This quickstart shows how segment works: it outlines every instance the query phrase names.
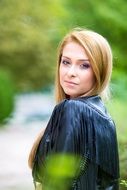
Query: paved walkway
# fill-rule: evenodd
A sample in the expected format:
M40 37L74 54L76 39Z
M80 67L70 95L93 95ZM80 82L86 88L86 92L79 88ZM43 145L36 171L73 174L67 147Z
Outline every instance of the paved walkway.
M34 121L34 123L21 126L5 126L4 128L0 128L0 190L32 190L34 189L31 175L31 171L27 165L27 161L30 149L34 140L41 129L43 127L45 127L47 122L35 123Z

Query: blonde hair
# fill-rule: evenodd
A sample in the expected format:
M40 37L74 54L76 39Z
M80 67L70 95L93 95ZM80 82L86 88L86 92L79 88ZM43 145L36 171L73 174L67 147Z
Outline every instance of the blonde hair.
M56 102L58 103L64 99L68 97L67 96L64 92L60 84L59 75L59 68L61 60L63 49L67 43L74 41L81 45L84 49L90 60L91 65L95 76L95 86L86 94L85 95L89 96L98 94L104 97L106 97L109 91L108 90L109 82L111 77L112 69L112 52L109 44L105 38L99 34L93 31L85 29L80 28L76 28L66 35L60 44L58 50L58 59L57 63L56 80L55 84L56 88ZM44 131L42 131L39 135L34 144L29 155L28 163L30 168L34 167L33 166L34 159L38 145L43 135Z
M62 53L64 48L66 44L73 41L76 42L83 47L90 60L91 65L95 76L95 86L86 94L84 95L89 96L98 94L101 96L106 97L109 93L109 82L111 77L112 69L112 52L110 46L108 42L104 37L97 33L93 31L85 29L79 28L77 28L73 30L68 34L67 34L61 42L58 49L58 58L57 65L56 80L55 84L56 88L56 102L58 103L64 99L68 97L67 96L64 92L60 84L59 75L59 68L61 60Z

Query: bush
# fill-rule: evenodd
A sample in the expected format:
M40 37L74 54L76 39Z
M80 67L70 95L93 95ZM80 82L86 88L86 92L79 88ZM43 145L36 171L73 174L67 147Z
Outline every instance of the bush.
M8 116L9 118L9 116L11 113L13 109L14 101L14 88L13 83L11 79L11 78L8 73L4 71L0 71L0 123L3 123Z
M117 98L118 100L118 98L122 100L125 99L123 100L127 101L126 90L127 92L127 76L125 72L118 70L114 69L112 77L111 89L113 93L113 97Z
M107 106L116 124L116 127L118 139L119 150L120 166L120 185L121 183L120 188L121 186L120 190L124 190L127 189L127 139L126 134L127 136L127 126L126 117L127 113L126 108L127 97L126 99L122 98L123 99L117 98L119 99L113 98L112 101L108 102Z

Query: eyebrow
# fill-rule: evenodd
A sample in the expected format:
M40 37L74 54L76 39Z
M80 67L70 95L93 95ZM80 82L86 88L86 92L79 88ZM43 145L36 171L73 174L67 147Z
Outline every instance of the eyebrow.
M88 59L78 59L78 61L86 61L90 62L90 60ZM66 58L70 60L72 59L66 56L62 55L61 58L64 57L62 58Z

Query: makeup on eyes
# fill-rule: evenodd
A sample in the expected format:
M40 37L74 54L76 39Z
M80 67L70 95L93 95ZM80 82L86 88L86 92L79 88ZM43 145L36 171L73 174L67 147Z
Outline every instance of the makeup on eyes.
M90 64L87 62L86 63L82 63L80 66L81 69L86 69L90 68Z
M79 65L81 69L87 69L91 66L90 65L89 59L78 59L75 61L77 65ZM71 58L64 56L63 56L61 60L61 63L65 65L68 65L72 63L72 62Z

